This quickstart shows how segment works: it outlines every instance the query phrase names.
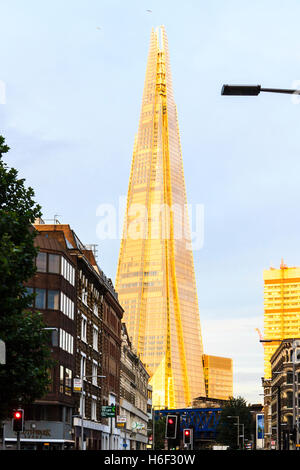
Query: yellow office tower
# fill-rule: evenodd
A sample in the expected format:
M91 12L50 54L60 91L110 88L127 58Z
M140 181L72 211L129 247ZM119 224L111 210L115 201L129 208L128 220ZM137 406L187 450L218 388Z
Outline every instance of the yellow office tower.
M264 271L264 340L278 340L264 343L264 373L265 379L271 378L271 370L270 359L282 340L290 338L299 338L300 324L300 267L287 267L282 260L280 269L271 268Z
M220 356L203 355L204 374L205 378L206 394L207 398L213 398L223 400L227 400L233 396L233 362L231 358L219 357Z
M116 287L120 302L125 310L124 317L132 341L151 376L150 383L153 387L153 405L171 408L184 407L190 405L194 397L205 396L205 389L202 359L203 352L190 232L187 211L184 177L176 106L174 101L167 40L164 27L152 30L138 133L135 139L127 200L127 205L116 280Z

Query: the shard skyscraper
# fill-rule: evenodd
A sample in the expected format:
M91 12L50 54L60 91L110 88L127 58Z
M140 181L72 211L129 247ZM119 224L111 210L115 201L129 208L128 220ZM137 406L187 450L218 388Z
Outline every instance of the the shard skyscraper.
M176 408L189 406L193 398L205 395L205 389L202 360L203 350L189 224L181 149L176 106L174 101L167 38L164 27L152 30L138 132L135 139L128 192L126 214L120 250L116 281L116 287L120 302L125 310L124 320L135 347L151 376L150 383L153 387L153 404L163 407Z

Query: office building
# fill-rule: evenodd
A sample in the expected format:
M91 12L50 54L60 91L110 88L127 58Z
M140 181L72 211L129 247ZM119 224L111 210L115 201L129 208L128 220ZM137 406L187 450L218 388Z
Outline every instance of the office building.
M300 267L289 267L282 261L279 269L271 268L268 270L264 270L263 276L264 280L264 340L271 340L273 341L263 343L264 347L264 375L265 379L271 378L271 368L270 361L271 357L280 344L283 339L294 338L299 335L300 321Z
M203 364L205 381L206 395L209 398L213 398L221 400L227 400L233 396L233 370L232 359L228 358L221 357L208 355L203 355Z
M171 408L179 408L191 405L193 397L205 394L205 390L202 357L203 351L190 231L187 210L187 203L176 105L174 100L167 38L164 26L152 31L144 87L138 132L134 144L123 236L121 242L116 280L116 287L121 305L124 309L124 319L132 342L151 376L150 384L153 388L153 405Z

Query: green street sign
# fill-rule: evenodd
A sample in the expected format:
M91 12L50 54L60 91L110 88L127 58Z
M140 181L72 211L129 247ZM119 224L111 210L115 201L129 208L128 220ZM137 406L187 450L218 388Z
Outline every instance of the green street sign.
M113 419L116 415L116 405L111 405L107 406L102 406L101 415L103 417L113 417Z

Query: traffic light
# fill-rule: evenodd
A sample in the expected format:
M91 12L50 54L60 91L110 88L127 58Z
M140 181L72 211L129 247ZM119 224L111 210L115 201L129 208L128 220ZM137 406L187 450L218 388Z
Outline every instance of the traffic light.
M189 429L184 429L183 432L183 443L188 445L192 443L192 429L188 428Z
M167 415L166 422L166 428L165 437L168 439L175 439L177 434L177 426L178 416L176 415Z
M13 412L13 431L16 432L22 432L24 429L24 410L22 409L18 409Z

